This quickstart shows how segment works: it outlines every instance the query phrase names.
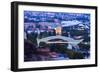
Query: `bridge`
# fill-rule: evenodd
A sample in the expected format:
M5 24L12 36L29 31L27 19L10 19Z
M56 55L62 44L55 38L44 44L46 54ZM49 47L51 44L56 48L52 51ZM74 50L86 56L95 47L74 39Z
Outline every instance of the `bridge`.
M59 35L55 36L46 37L41 39L37 38L37 41L38 47L40 42L44 42L48 44L55 43L68 43L68 47L66 48L71 49L72 49L72 47L79 49L79 48L78 44L83 41L83 39L79 40L76 40L72 38ZM61 41L57 42L58 41L51 42L48 40L53 40L54 39L61 39L65 41L68 41L66 42L59 42Z

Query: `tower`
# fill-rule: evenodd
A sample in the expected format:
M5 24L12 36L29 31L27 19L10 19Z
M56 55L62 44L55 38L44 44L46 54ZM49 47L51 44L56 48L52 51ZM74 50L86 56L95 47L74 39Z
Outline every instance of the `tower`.
M62 33L62 28L63 27L59 26L58 27L57 26L55 30L56 34L57 35L61 35Z

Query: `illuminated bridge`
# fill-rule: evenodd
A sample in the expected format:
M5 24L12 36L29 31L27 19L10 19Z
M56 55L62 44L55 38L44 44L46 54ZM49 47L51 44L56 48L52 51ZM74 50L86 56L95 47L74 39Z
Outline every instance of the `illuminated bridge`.
M38 47L40 42L44 42L48 44L57 43L68 43L68 47L66 48L71 49L72 49L72 47L79 49L77 48L79 48L78 44L83 41L83 39L79 40L75 40L72 38L58 35L57 36L53 36L47 37L40 39L37 38L37 41ZM61 39L67 42L57 41L52 41L54 42L48 40L53 40L54 39Z

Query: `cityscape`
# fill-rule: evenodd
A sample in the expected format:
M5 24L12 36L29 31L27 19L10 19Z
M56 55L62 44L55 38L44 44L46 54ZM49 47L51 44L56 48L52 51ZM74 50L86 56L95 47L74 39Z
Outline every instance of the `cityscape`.
M24 60L25 62L36 61L43 61L66 60L66 61L68 60L85 59L89 59L91 55L90 52L90 23L90 14L82 13L76 13L58 12L54 12L36 11L24 11Z

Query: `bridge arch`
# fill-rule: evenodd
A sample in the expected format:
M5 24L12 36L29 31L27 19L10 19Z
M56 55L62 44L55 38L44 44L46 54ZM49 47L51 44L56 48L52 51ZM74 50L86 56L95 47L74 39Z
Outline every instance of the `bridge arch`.
M78 49L78 44L83 41L83 39L79 40L76 40L72 38L63 36L58 35L56 36L51 36L40 39L37 38L37 41L38 47L40 42L45 42L46 43L50 40L57 39L61 39L67 41L68 41L68 48L71 49L72 49L72 46L76 48L77 47Z

